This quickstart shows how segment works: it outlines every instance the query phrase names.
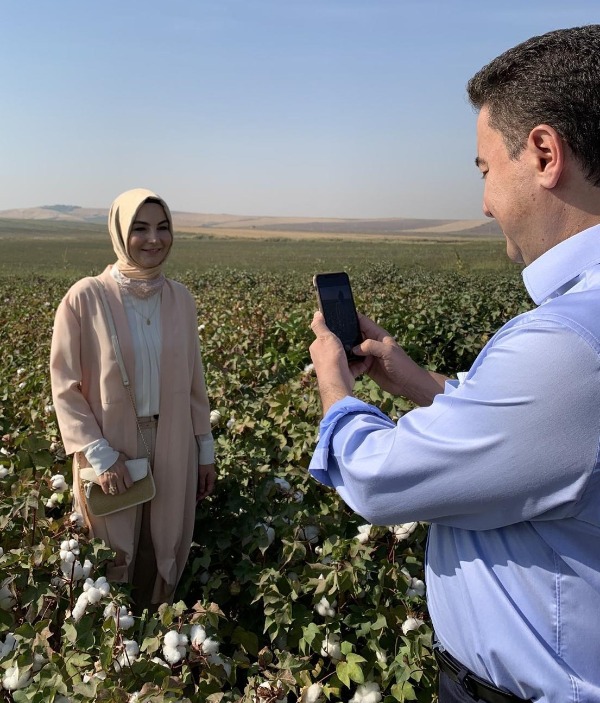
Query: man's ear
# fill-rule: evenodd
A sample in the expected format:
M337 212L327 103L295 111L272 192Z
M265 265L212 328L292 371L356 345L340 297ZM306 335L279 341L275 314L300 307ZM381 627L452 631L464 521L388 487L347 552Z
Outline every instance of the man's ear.
M556 186L565 167L565 142L554 128L544 123L533 128L529 134L526 148L536 171L538 181L541 186L550 189Z

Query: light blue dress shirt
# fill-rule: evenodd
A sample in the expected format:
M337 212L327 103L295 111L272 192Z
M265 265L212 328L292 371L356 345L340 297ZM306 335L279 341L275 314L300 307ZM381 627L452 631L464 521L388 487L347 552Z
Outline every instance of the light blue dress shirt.
M526 699L551 703L599 703L600 691L600 225L560 242L523 271L526 288L538 307L511 320L492 337L461 382L449 382L429 407L415 409L394 423L374 407L349 396L332 406L321 423L320 438L309 469L314 477L335 489L349 506L373 524L391 525L416 520L431 522L426 558L428 605L437 637L450 653L481 677Z

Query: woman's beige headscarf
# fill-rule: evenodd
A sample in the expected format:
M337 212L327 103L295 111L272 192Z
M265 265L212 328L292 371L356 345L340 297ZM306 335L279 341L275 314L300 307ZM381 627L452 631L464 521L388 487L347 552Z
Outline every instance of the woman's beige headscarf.
M141 206L149 199L157 200L162 206L169 223L171 234L173 234L172 216L168 207L162 198L148 189L136 188L127 191L118 196L114 201L109 212L108 226L114 250L118 260L117 265L120 272L126 277L136 279L152 279L160 276L163 262L158 266L150 268L142 268L129 256L129 238L132 225Z

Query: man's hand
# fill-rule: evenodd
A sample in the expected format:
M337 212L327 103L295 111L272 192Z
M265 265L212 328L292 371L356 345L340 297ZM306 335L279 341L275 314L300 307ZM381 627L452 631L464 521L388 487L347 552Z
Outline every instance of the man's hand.
M355 377L350 369L342 344L337 336L332 333L326 325L322 312L315 312L311 327L316 337L310 347L310 353L316 372L323 409L323 415L336 402L347 396L352 394Z
M199 464L198 469L198 482L196 500L198 502L208 496L213 492L216 480L216 474L214 464Z
M100 486L105 494L116 495L124 492L133 485L133 481L125 464L127 458L124 454L120 454L118 460L107 470L100 474L98 478Z
M445 377L420 367L409 357L388 332L364 315L359 315L360 328L365 340L353 350L355 354L365 356L364 361L352 363L352 372L357 376L365 372L384 390L395 395L403 396L422 406L430 405L434 397L444 389Z

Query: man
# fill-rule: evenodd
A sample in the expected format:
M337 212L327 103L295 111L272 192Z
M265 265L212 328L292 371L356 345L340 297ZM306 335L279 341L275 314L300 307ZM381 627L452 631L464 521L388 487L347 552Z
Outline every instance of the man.
M312 327L317 339L310 345L324 410L319 442L310 467L314 477L335 488L350 507L374 524L394 524L416 520L431 522L426 567L428 605L439 646L440 701L531 701L553 703L600 702L600 465L600 24L551 32L511 48L477 73L468 84L469 99L479 112L476 164L484 177L483 213L497 220L505 234L509 258L526 264L524 282L537 308L508 322L487 344L460 383L419 368L381 327L361 316L364 340L354 351L365 359L348 366L341 345L316 312ZM377 409L352 397L353 380L365 371L384 389L406 397L421 405L394 424Z

